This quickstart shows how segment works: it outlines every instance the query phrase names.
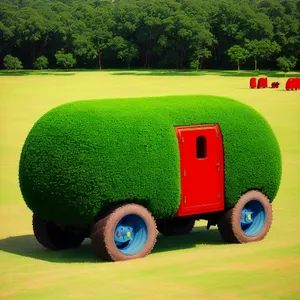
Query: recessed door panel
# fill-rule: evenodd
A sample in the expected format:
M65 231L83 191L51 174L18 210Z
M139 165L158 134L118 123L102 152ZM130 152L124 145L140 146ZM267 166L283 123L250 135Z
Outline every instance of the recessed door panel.
M177 127L176 130L179 144L181 169L181 203L179 211L179 215L196 214L210 212L223 209L224 205L223 190L223 158L222 139L218 125L201 125L197 126Z

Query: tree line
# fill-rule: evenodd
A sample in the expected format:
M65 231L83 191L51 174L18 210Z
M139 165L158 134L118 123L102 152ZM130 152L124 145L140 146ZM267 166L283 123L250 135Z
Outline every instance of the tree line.
M116 1L94 0L0 0L0 67L15 68L40 68L61 66L67 68L71 67L84 68L174 68L179 69L190 68L195 69L204 68L239 68L252 69L263 68L274 69L278 67L287 70L300 67L300 0L120 0Z

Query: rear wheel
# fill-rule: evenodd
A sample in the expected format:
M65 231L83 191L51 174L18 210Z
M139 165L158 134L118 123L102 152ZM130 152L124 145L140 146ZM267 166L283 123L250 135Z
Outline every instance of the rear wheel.
M246 193L242 196L234 207L226 211L225 213L218 223L218 229L224 241L230 243L244 243L262 240L267 235L272 223L272 207L267 197L263 193L253 190Z
M91 236L92 242L92 246L97 256L105 260L115 261L126 260L145 257L151 252L156 242L157 233L155 220L147 209L142 206L135 204L126 204L114 209L108 213L95 224L92 230Z
M165 236L180 235L182 235L190 233L194 227L195 221L194 219L179 217L177 218L166 219L158 220L157 223L157 228L159 232Z
M37 240L40 244L46 248L53 250L60 250L79 247L82 243L85 237L85 232L72 230L70 227L65 226L61 226L51 221L46 221L41 219L34 214L32 222L33 222L33 228L34 234Z

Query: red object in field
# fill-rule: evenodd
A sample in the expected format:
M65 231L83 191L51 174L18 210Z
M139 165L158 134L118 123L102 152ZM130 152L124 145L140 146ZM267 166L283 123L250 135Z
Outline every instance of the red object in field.
M280 84L278 83L280 82L272 82L271 87L272 88L278 88Z
M267 88L268 86L268 78L259 78L257 88Z
M300 78L295 78L296 83L295 86L297 90L300 90Z
M299 90L300 88L300 78L289 78L286 83L286 90Z
M176 216L184 216L224 210L224 169L222 136L218 125L214 124L212 125L207 125L187 126L175 127L176 134L178 139L180 154L181 193L181 202Z
M286 83L286 90L288 91L293 89L294 82L293 78L289 78Z
M256 88L257 85L256 78L250 78L250 87L251 89Z

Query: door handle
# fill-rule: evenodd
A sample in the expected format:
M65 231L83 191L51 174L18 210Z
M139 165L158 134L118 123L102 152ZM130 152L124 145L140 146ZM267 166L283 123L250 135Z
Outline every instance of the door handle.
M219 172L220 169L220 164L218 163L214 166L216 167Z

